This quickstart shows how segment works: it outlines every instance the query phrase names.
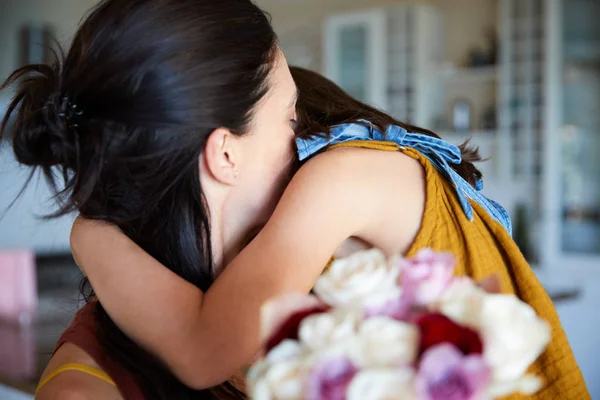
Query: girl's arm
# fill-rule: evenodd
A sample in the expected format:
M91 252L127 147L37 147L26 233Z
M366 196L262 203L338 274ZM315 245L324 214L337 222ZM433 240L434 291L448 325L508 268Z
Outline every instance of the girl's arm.
M378 165L367 165L358 157L343 157L344 153L360 150L341 149L319 155L301 168L288 187L271 219L260 233L224 271L205 294L161 265L114 227L96 222L79 220L75 223L72 234L72 248L78 262L89 278L99 299L116 324L135 341L161 358L182 382L199 389L219 384L234 374L260 348L259 329L259 310L265 301L283 292L310 290L336 248L348 237L361 235L365 227L386 225L379 210L389 209L391 199L395 199L395 206L400 208L398 193L392 193L389 183L391 177L380 169L378 174L373 174ZM392 178L402 180L402 174L395 170Z

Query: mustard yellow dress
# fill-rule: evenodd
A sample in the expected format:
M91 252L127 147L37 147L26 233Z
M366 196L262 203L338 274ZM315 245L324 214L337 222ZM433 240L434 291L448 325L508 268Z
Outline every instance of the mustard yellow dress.
M540 317L548 321L552 329L552 339L544 353L531 368L530 372L543 378L545 382L543 389L528 398L540 400L559 400L566 399L583 400L591 398L553 304L551 300L508 232L481 207L477 202L471 201L474 217L472 221L467 218L456 196L454 186L419 152L410 148L402 148L396 143L367 140L365 141L352 141L333 145L328 148L347 147L358 147L389 151L400 151L417 160L423 165L426 176L426 204L421 227L414 242L406 254L407 257L414 256L420 249L431 248L437 251L452 252L458 259L456 274L467 276L477 280L496 274L500 279L503 292L516 294L519 298L531 305ZM513 395L505 399L521 399L527 396Z

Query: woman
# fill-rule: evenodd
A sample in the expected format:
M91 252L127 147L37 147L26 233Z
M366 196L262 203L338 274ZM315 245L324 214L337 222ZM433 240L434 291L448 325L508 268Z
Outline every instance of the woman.
M80 265L86 273L111 316L137 341L163 359L183 382L198 389L220 383L249 360L259 346L259 309L266 300L286 291L309 291L330 258L361 248L377 246L389 254L401 253L410 256L423 247L453 252L458 258L457 273L479 279L497 273L504 291L514 293L533 306L539 315L551 324L553 338L545 353L533 366L532 372L545 377L547 385L533 397L537 399L589 399L586 387L552 304L510 236L510 222L503 208L479 194L480 175L471 165L460 162L460 150L433 137L429 132L401 124L390 117L351 98L331 82L309 71L294 69L294 78L299 88L300 137L297 142L300 159L311 158L295 174L268 223L228 266L205 294L187 284L134 244L115 227L94 221L77 220L72 233L72 247ZM137 281L143 281L144 289L133 286Z
M114 223L136 243L196 289L207 290L222 266L230 262L260 225L265 225L289 177L293 154L296 89L267 17L249 0L104 0L89 14L77 32L65 60L52 65L30 65L17 70L1 88L18 83L15 100L11 103L0 131L4 137L9 119L15 122L11 141L18 162L41 170L56 189L60 207L57 216L77 209L86 218ZM92 295L89 301L60 341L45 374L37 399L100 398L151 399L241 397L231 386L217 390L195 392L179 382L166 366L133 342L118 329Z

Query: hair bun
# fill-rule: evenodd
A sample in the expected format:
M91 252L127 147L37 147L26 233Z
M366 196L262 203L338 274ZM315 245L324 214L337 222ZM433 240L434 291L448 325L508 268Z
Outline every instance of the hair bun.
M72 107L68 99L60 96L60 68L58 63L53 67L46 65L28 65L17 70L5 81L0 90L14 84L18 85L15 97L9 106L0 131L0 137L4 137L11 116L15 114L15 122L12 128L14 153L18 161L26 165L47 168L59 164L65 167L69 166L69 155L75 147L72 141L74 124L70 123L76 109Z

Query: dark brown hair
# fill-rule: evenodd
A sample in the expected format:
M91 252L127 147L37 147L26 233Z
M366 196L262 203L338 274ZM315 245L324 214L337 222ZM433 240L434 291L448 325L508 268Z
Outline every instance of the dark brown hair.
M269 90L268 80L277 49L276 36L266 15L249 0L103 0L89 14L78 30L66 57L59 56L53 65L28 65L15 71L0 88L17 85L16 96L9 106L0 131L0 138L8 134L8 123L11 119L12 146L18 162L42 171L54 190L60 207L55 216L78 210L86 218L106 221L116 225L147 252L177 274L205 291L213 281L209 210L204 201L197 163L207 138L216 128L224 127L241 136L246 132L256 106ZM231 387L202 391L188 389L156 358L142 349L121 332L98 302L96 313L98 325L97 336L107 355L132 373L148 399L205 399L228 393L236 399L244 395ZM85 291L89 299L95 299L92 292Z
M426 129L403 123L375 108L361 102L353 98L345 92L336 84L319 74L301 67L290 67L291 73L299 91L298 106L298 121L297 136L307 138L317 135L328 135L332 126L347 123L357 123L361 120L367 120L383 132L391 125L397 125L412 133L417 133L439 138L437 134ZM451 166L470 184L475 187L475 181L481 178L482 174L472 163L482 161L477 148L470 146L468 141L459 146L462 154L462 162L458 165Z

